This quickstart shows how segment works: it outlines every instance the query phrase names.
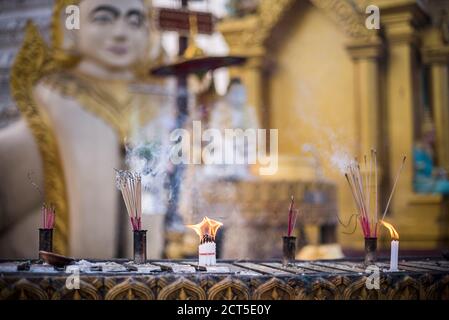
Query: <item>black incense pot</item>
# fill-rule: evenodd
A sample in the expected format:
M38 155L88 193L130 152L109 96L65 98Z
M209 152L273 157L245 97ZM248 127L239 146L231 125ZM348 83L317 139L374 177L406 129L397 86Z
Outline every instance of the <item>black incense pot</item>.
M53 229L44 228L40 228L39 231L39 251L52 252L53 250Z
M134 253L134 262L137 264L143 264L145 263L147 259L146 240L146 236L147 230L136 230L134 231L133 231Z
M365 256L364 263L366 267L370 265L374 265L377 259L377 238L375 237L368 237L370 238L365 238Z
M283 258L282 260L284 267L295 260L296 248L296 237L290 236L284 236L283 239Z

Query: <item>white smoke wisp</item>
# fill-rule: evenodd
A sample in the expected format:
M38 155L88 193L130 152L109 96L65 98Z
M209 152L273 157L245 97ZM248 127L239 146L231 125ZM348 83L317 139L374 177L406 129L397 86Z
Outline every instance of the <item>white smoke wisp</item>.
M342 150L335 150L337 151L333 152L330 158L330 162L333 167L339 170L341 174L343 174L347 171L347 167L354 161L349 155L348 152L346 152Z
M320 157L319 159L315 159L321 166L323 158L328 159L328 163L333 170L337 171L342 174L346 173L346 169L354 160L351 156L351 152L349 152L348 147L332 141L334 139L329 139L331 142L329 143L330 147L330 150L320 144L306 143L302 145L301 150L304 153L311 153L314 158Z
M325 158L331 169L340 173L344 173L346 168L353 160L351 156L353 148L356 144L354 138L345 133L345 128L334 129L321 123L320 119L323 119L317 114L319 109L315 102L310 95L308 85L304 84L298 86L298 92L299 96L297 101L302 101L300 97L304 98L304 105L296 104L295 109L297 117L312 130L316 132L321 139L313 142L307 142L301 145L301 153L309 153L314 157L316 162L322 165ZM305 109L306 105L310 106Z
M142 178L142 202L143 214L164 214L167 208L169 192L166 187L169 171L171 167L169 159L172 148L169 139L169 133L173 126L174 121L172 115L168 112L165 113L161 112L160 114L139 128L127 143L126 150L126 163L128 168L133 172L140 174Z

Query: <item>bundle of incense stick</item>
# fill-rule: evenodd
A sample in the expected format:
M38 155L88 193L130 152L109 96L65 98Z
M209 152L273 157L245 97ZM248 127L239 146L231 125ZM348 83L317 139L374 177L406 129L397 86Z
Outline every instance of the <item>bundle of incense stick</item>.
M45 229L52 229L54 228L55 218L55 206L52 205L48 206L45 204L44 204L41 209L42 219L42 228Z
M358 212L359 221L365 238L377 237L377 230L380 225L379 222L378 207L378 186L377 163L377 154L375 150L371 150L371 156L369 160L369 168L368 166L366 154L364 158L364 162L366 173L362 174L359 163L356 159L347 166L345 176L351 190ZM386 206L380 222L382 222L387 212L400 175L406 160L406 156L404 156L401 164L396 174L393 186ZM371 196L372 191L371 186L373 182L372 171L374 164L374 205L372 209Z
M294 209L294 198L292 194L288 215L288 229L287 236L290 237L295 227L297 215L297 210Z
M127 171L121 170L116 170L116 180L118 189L120 190L130 219L133 231L137 231L141 230L141 217L142 213L141 204L141 175Z

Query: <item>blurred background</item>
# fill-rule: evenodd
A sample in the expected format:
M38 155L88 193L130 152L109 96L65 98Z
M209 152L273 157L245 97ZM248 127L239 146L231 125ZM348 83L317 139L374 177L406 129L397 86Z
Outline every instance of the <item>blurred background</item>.
M40 224L40 210L43 203L55 203L57 208L56 251L73 256L91 258L130 257L131 234L119 193L114 184L114 168L127 166L135 170L145 170L144 223L149 231L149 258L179 258L196 256L198 237L183 225L200 222L205 215L225 223L218 238L220 257L230 259L265 259L281 257L281 237L286 231L290 196L294 195L299 213L295 231L298 241L297 259L318 259L357 255L363 250L363 234L350 217L357 211L344 175L345 165L353 158L362 159L376 149L379 193L378 210L383 212L404 154L408 157L386 217L400 233L401 255L426 255L443 253L449 246L449 0L279 0L141 1L150 22L148 34L149 49L140 67L145 76L126 82L123 96L118 96L121 86L91 72L85 80L74 63L61 63L58 55L76 53L77 65L87 56L97 54L77 48L83 35L83 23L73 42L62 25L65 7L80 1L30 0L0 1L0 258L23 258L37 256L37 230ZM191 130L192 120L201 120L205 128L255 128L278 129L278 172L271 176L259 176L258 165L208 169L201 165L188 165L177 171L173 166L162 164L166 137L160 133L182 127ZM155 77L150 75L149 69L200 57L235 56L247 58L242 65L182 76ZM201 25L188 18L187 28L162 26L159 14L161 8L180 10L213 14L212 32L202 32ZM382 228L379 237L379 250L389 250L390 235ZM201 50L191 57L182 52L187 43ZM122 102L129 98L132 112L122 115ZM119 6L115 0L82 0L115 5ZM373 175L374 167L362 167L363 175ZM184 112L180 106L180 95L186 90ZM378 29L372 15L377 7L379 14ZM32 21L36 29L27 28L27 21ZM103 67L101 54L96 61ZM134 37L125 33L119 37Z

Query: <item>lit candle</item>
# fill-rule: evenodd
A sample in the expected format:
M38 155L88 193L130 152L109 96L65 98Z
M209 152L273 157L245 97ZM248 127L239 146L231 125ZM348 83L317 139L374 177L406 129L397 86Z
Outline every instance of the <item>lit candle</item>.
M391 244L390 266L390 268L388 271L392 272L399 271L398 266L398 260L399 240L399 235L395 228L389 223L386 222L382 220L382 224L390 231L390 235L392 239Z
M398 256L399 244L399 240L392 240L391 243L391 250L390 263L390 267L389 271L399 271L398 268Z
M200 244L198 252L199 252L199 258L198 265L202 266L206 266L215 265L216 263L216 244L213 240L209 240L205 242Z
M207 217L204 217L201 223L194 225L187 225L191 228L198 234L200 238L200 242L198 250L199 256L198 264L201 266L208 266L216 264L216 250L215 235L218 230L222 225L222 223L214 220Z

